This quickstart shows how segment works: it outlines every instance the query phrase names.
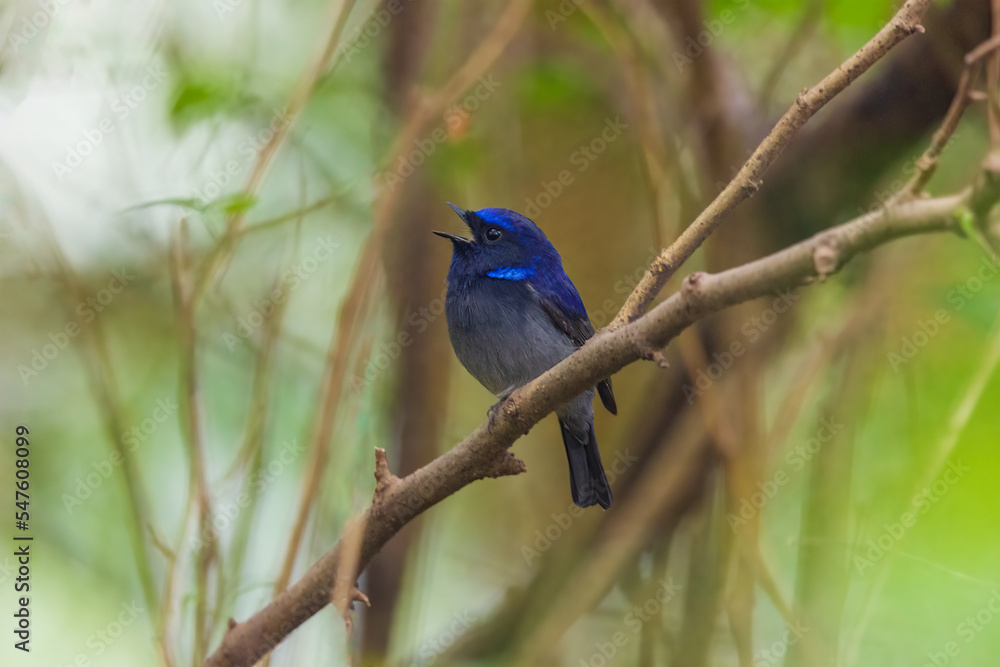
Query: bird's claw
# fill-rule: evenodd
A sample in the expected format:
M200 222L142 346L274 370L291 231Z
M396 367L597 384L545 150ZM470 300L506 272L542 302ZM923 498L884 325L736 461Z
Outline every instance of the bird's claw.
M502 399L490 407L487 412L488 420L487 429L488 433L492 433L492 428L502 405L506 399Z
M347 636L350 637L353 629L353 602L363 602L367 607L371 608L371 603L368 597L358 588L355 586L349 594L348 599L343 611L342 615L345 625Z

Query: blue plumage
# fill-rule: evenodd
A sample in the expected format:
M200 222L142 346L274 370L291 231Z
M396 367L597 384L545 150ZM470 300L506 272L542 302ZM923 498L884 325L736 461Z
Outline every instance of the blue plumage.
M472 239L434 231L453 242L453 256L448 276L446 311L450 338L459 360L475 378L502 400L515 389L537 377L581 346L594 332L579 294L563 269L560 256L541 230L529 219L514 211L492 207L471 212L449 204L470 228ZM574 502L582 507L598 504L607 509L613 500L593 432L592 388L556 410L570 467L571 488ZM596 386L599 394L608 411L617 412L610 380L604 380Z
M535 275L535 269L531 267L502 267L488 272L487 276L494 278L507 280L522 281L530 278Z

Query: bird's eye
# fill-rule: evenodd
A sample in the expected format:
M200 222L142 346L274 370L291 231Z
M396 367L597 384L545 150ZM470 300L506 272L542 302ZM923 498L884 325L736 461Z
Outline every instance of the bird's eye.
M491 227L486 230L485 234L485 238L489 241L494 242L500 239L502 235L499 229Z

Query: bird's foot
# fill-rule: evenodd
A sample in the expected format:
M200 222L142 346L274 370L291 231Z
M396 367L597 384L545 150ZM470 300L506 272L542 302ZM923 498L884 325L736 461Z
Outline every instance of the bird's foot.
M353 602L361 602L370 608L371 604L369 599L356 585L350 593L342 614L342 617L345 623L346 631L349 638L352 633L353 629Z
M505 390L498 395L499 401L492 406L487 410L488 422L487 427L488 433L492 433L492 429L503 405L517 387L512 387ZM513 415L513 410L507 412Z
M488 422L487 427L488 433L492 433L492 429L495 421L506 398L504 398L493 405L487 410Z

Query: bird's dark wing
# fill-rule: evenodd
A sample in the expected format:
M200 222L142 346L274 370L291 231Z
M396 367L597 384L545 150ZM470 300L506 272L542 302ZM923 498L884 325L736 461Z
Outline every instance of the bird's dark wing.
M572 284L568 285L576 299L559 298L563 296L554 291L548 291L544 293L536 287L541 306L556 327L568 337L576 347L581 347L594 333L594 329L587 316L579 296ZM617 414L617 408L610 379L604 379L597 384L597 391L606 409L613 414Z
M595 332L587 317L582 318L569 315L555 300L539 295L542 308L558 329L564 333L573 343L577 347L581 347Z
M597 384L597 390L604 406L611 414L616 415L617 413L617 407L610 378L606 378Z

